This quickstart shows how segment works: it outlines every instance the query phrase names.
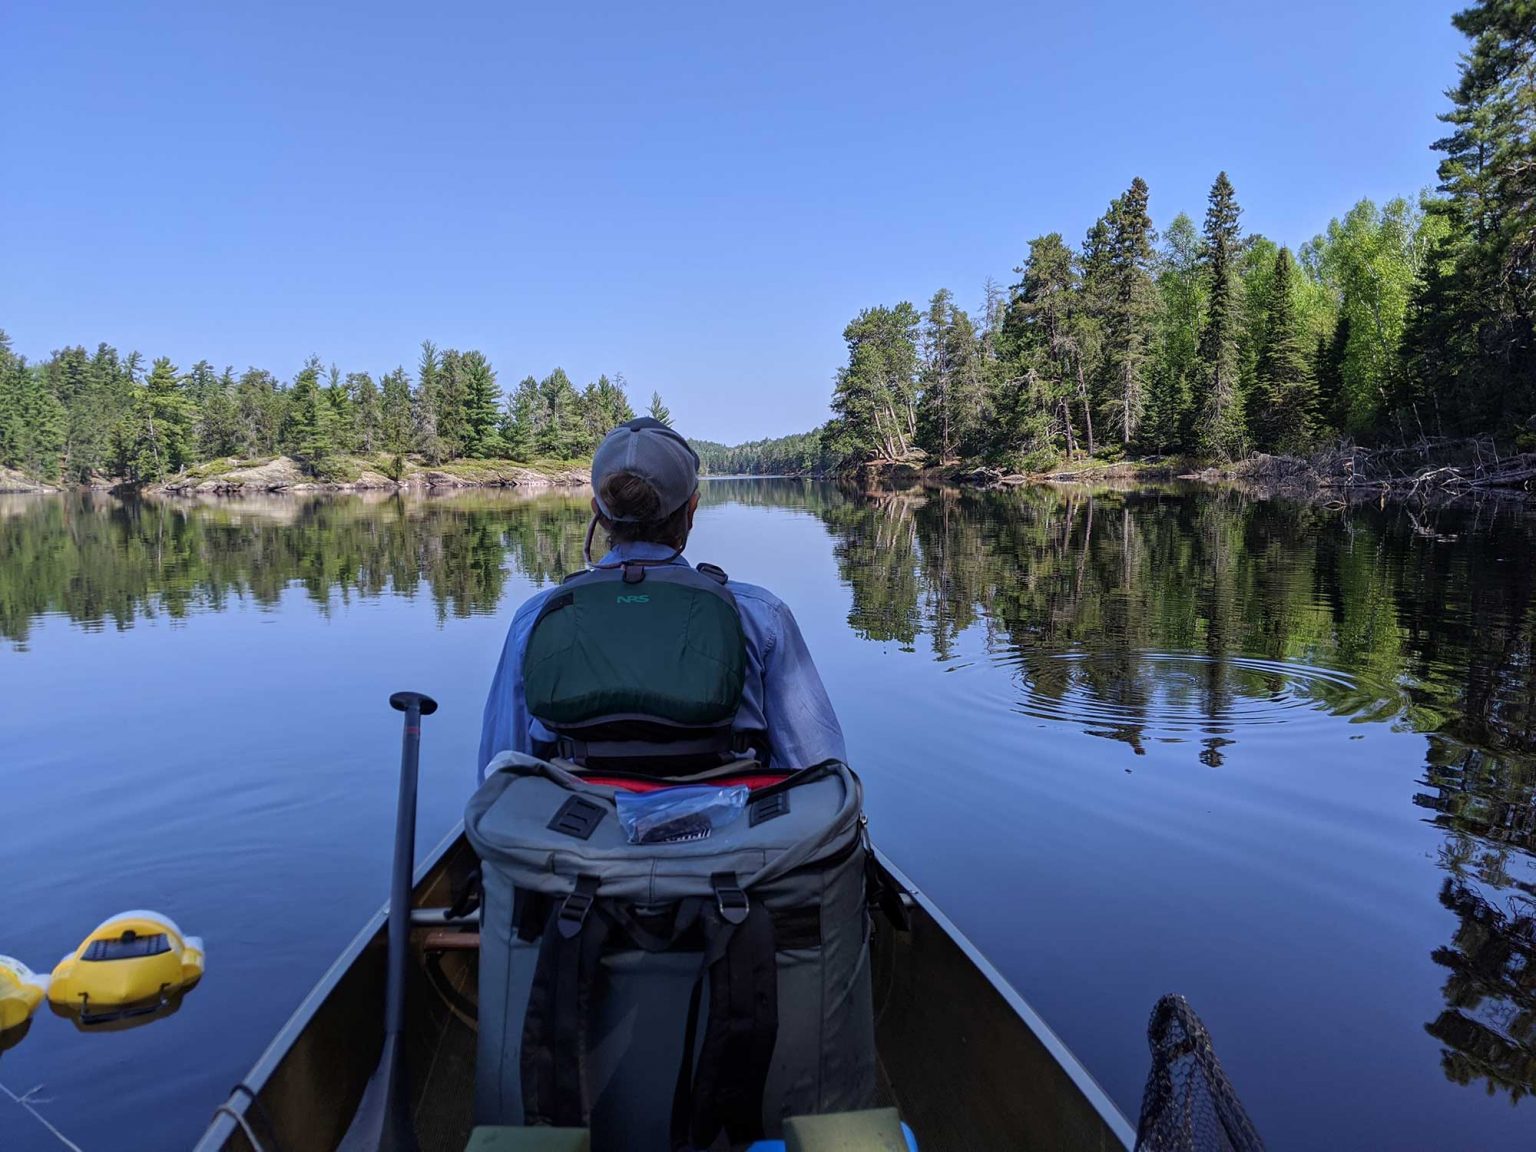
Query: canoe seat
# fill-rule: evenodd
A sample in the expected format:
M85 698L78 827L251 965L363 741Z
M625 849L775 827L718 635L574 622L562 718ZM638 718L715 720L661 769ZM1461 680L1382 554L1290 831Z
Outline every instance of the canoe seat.
M464 1152L590 1152L589 1132L585 1129L538 1127L482 1126L474 1129Z
M748 1152L917 1152L917 1144L910 1130L901 1122L896 1109L889 1108L827 1115L789 1118L784 1125L784 1141L759 1141L751 1145Z

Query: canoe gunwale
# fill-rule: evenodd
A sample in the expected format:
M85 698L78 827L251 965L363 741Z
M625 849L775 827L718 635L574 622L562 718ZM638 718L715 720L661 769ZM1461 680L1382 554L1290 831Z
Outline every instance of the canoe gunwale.
M873 851L880 866L941 930L1008 1005L1096 1113L1106 1129L1128 1150L1134 1147L1136 1136L1135 1128L1089 1071L1066 1044L1024 998L988 960L972 942L905 873L896 866L877 846Z
M218 1152L242 1127L228 1110L247 1118L251 1100L258 1096L313 1020L321 1007L374 940L383 932L388 921L389 903L387 898L353 938L301 1001L233 1092L195 1145L194 1152ZM413 872L412 891L416 891L449 857L463 835L463 824L460 820L426 855Z

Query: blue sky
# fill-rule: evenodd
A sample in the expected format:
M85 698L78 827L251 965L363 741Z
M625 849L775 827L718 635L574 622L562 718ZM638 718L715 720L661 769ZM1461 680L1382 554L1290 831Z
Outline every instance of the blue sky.
M109 342L178 361L267 367L287 379L311 351L349 371L413 364L420 339L487 352L505 385L562 364L578 383L621 370L638 399L659 387L685 432L731 441L802 430L822 421L845 323L863 306L926 297L943 286L974 307L988 275L1008 284L1032 236L1058 229L1074 242L1136 174L1147 180L1158 225L1184 209L1199 218L1215 172L1230 172L1249 228L1296 245L1363 196L1413 195L1434 181L1433 139L1462 44L1448 17L1461 3L1402 0L1129 3L777 3L134 4L11 5L4 18L5 64L0 70L0 326L32 358L68 343Z

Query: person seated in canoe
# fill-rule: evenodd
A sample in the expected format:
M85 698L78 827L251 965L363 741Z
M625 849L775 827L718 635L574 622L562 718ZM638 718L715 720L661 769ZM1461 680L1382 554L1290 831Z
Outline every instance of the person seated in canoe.
M770 771L786 772L847 757L842 730L794 616L780 599L765 589L730 579L714 565L691 566L683 557L699 502L698 456L683 437L660 421L645 416L615 428L598 447L592 463L592 515L583 552L589 569L529 598L515 613L486 703L479 757L481 775L498 753L513 751L571 763L580 768L634 771L675 778L714 775L727 765L743 771L750 760ZM598 562L591 561L592 538L599 526L607 533L609 550Z

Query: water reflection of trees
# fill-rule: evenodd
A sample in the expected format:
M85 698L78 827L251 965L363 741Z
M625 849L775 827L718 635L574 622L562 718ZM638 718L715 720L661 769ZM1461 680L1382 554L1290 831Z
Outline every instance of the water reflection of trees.
M1412 513L1404 508L1321 509L1205 491L1111 492L1037 487L1004 492L940 491L853 493L820 511L852 595L849 623L858 634L952 659L960 633L975 626L991 658L1017 666L1026 713L1079 719L1085 731L1143 751L1151 728L1183 721L1203 764L1220 767L1253 711L1290 693L1341 716L1404 723L1428 736L1425 778L1416 801L1447 834L1439 860L1449 874L1440 902L1460 921L1451 943L1433 956L1447 970L1444 1010L1426 1028L1442 1044L1446 1075L1518 1097L1536 1088L1536 615L1536 525L1509 507Z
M218 611L234 597L270 607L290 588L301 587L324 612L335 598L428 594L441 618L495 611L502 595L508 558L516 571L538 581L556 580L581 563L581 544L587 520L585 497L551 491L515 501L506 494L468 491L430 499L388 497L320 499L286 498L213 502L125 501L90 495L59 498L0 497L0 638L24 645L34 619L52 612L86 625L125 628L141 617L183 617L201 610Z

